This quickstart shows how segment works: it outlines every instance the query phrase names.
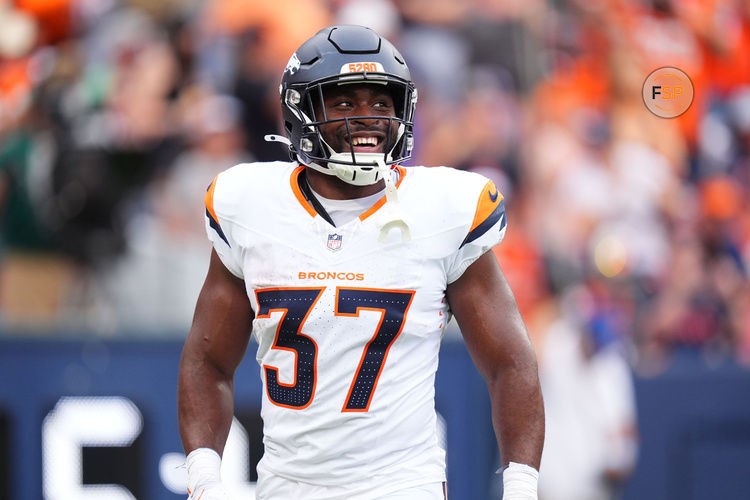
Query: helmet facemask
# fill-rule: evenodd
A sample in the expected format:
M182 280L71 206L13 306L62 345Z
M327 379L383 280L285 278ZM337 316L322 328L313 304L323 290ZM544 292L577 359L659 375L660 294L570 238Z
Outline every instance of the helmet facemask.
M328 175L335 175L351 185L370 185L380 180L385 174L379 165L393 166L410 158L413 145L413 124L414 110L417 98L416 90L411 82L387 73L363 72L337 75L302 84L290 85L282 97L284 106L301 126L298 133L299 141L293 151L301 162ZM336 86L367 84L382 85L389 90L394 102L395 116L374 115L370 116L352 116L340 118L329 118L325 111L325 92ZM380 123L386 122L383 152L369 152L355 151L353 132L357 132L351 122L365 120ZM325 139L321 127L337 123L343 124L346 132L346 146L343 151L336 151ZM292 124L285 120L285 126L290 137L294 137L296 132Z

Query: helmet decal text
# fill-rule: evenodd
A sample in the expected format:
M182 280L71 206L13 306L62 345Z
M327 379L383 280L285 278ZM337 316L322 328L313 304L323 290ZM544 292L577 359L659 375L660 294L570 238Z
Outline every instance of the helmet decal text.
M342 65L340 72L340 74L350 73L369 72L385 72L383 67L381 63L377 62L354 62Z

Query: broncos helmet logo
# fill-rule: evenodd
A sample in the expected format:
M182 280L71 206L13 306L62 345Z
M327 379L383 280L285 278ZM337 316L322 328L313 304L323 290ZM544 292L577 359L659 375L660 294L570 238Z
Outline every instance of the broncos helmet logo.
M291 76L300 69L301 63L295 51L291 57L288 62L285 68L285 72L288 72Z

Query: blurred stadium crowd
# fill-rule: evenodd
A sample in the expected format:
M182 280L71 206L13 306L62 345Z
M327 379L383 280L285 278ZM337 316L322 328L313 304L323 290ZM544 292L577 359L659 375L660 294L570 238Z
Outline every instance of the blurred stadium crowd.
M163 0L0 0L0 310L3 331L97 332L102 335L185 335L211 250L204 233L202 198L206 186L218 172L240 161L287 159L279 145L262 141L264 133L278 133L278 82L291 52L319 28L334 23L366 24L390 39L405 55L419 90L414 164L447 165L480 172L494 179L508 202L509 232L496 253L515 292L538 350L562 321L583 332L589 349L619 344L642 373L659 373L675 351L688 350L710 359L734 359L750 365L750 0L468 0ZM690 76L696 90L692 107L678 119L660 119L646 110L641 95L643 81L654 68L676 65Z

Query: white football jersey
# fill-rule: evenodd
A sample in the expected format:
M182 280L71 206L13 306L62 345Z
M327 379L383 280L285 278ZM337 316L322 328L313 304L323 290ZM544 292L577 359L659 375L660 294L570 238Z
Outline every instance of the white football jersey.
M438 442L434 395L439 346L450 315L445 295L446 286L460 277L467 267L501 240L505 230L504 202L492 182L483 176L444 167L396 167L398 199L412 238L404 243L398 229L391 230L383 243L379 241L385 197L357 218L336 228L318 214L300 189L299 177L304 168L292 162L240 164L218 175L206 194L207 231L221 260L232 273L243 280L254 311L253 333L258 342L257 358L264 389L262 405L265 450L261 468L282 477L318 485L409 485L445 481L445 454Z

